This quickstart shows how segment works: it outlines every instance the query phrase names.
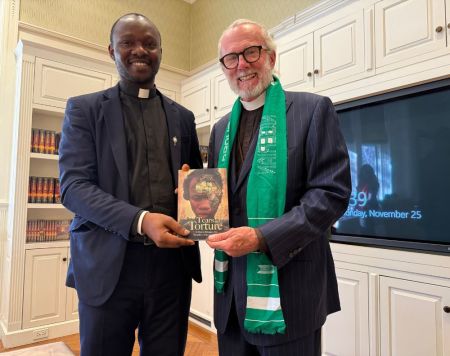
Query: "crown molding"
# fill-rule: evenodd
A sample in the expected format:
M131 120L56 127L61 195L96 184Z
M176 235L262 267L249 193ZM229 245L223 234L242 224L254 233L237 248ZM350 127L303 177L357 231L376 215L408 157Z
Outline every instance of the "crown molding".
M50 47L55 49L78 54L82 56L113 64L113 62L109 55L107 46L100 45L55 31L50 30L24 22L19 21L19 40L23 40ZM173 67L162 63L160 67L161 68L167 71L183 75L184 76L189 76L190 72L185 70Z

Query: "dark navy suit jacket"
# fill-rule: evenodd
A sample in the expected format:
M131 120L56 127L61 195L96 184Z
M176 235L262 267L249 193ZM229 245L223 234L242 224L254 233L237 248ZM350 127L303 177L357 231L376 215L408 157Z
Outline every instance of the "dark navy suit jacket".
M267 243L273 264L278 266L281 303L287 329L284 335L265 335L244 333L245 338L251 343L258 345L272 345L286 342L311 333L323 326L327 315L340 310L340 306L334 265L328 240L331 225L343 214L347 206L351 190L348 153L343 137L338 126L337 116L330 99L313 94L285 92L286 98L287 141L288 151L287 184L285 214L259 227ZM232 258L229 265L229 280L224 294L215 294L215 325L219 332L224 332L228 319L233 293L235 298L238 318L242 326L245 314L246 298L246 256L238 258ZM238 178L235 178L233 159L229 171L230 226L235 227L248 225L246 213L246 194L248 178L255 150L257 138L255 134ZM229 113L215 125L211 133L209 166L216 167L225 129L230 117Z
M129 192L127 150L121 103L119 96L119 87L114 87L103 91L68 99L59 152L59 161L62 204L76 214L71 225L71 241L70 245L71 257L67 279L67 285L76 288L80 300L87 304L95 306L103 304L113 292L120 274L132 222L140 208L129 204ZM177 186L178 171L183 163L187 163L193 168L202 167L193 114L189 111L166 97L162 96L163 107L166 115L170 146L171 164L174 186ZM187 270L196 281L201 281L200 260L198 245L179 249ZM175 143L173 137L178 138Z

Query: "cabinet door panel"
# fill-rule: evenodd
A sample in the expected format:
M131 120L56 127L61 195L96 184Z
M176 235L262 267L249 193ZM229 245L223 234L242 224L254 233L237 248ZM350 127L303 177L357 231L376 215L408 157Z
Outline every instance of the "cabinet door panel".
M313 86L313 79L312 75L313 69L313 35L309 34L293 41L280 45L278 52L278 70L282 84L284 89L294 91L298 91Z
M314 79L316 87L328 87L336 85L332 83L344 79L349 82L351 77L363 75L365 62L364 59L364 35L363 10L356 13L322 28L314 32L314 68L316 72Z
M340 299L342 311L329 315L323 329L323 340L322 349L323 355L344 355L348 356L369 355L369 336L368 313L368 273L347 270L336 268Z
M43 249L27 250L25 260L24 303L23 320L23 328L27 328L64 321L65 319L66 294L65 281L67 269L67 248L51 248Z
M182 93L182 104L194 113L196 125L204 126L210 124L210 86L209 81L205 81L189 89Z
M194 281L192 288L191 311L194 315L206 320L212 323L213 317L213 290L214 286L213 275L213 250L203 242L200 242L201 264L203 281L199 284Z
M230 88L227 80L224 74L218 74L213 78L214 86L214 104L213 108L214 112L214 121L218 120L232 110L232 107L237 97L237 96Z
M439 49L445 49L446 45L445 26L445 5L444 0L385 0L375 4L375 30L376 52L376 66L380 67L404 60L409 60L413 57L421 55L428 55L432 52ZM438 26L442 26L443 30L439 32L435 32ZM417 61L422 60L419 57Z
M380 277L380 318L381 340L381 355L388 356L402 355L415 356L444 356L450 354L450 314L443 312L443 306L450 306L450 288L387 277Z
M86 69L44 59L36 58L36 66L34 92L34 103L56 107L65 108L66 102L69 97L75 96L98 91L105 89L111 86L111 75L104 73L97 72Z

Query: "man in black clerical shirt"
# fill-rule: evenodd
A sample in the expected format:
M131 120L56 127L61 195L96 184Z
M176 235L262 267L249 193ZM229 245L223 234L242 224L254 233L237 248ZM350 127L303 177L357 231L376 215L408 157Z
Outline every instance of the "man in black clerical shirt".
M109 53L116 65L120 78L119 84L104 91L68 99L60 147L60 162L61 195L63 204L75 214L71 228L71 258L66 285L76 288L79 298L81 352L82 356L113 355L132 355L136 327L142 355L183 355L186 341L188 316L191 296L191 280L201 281L198 245L184 237L190 233L176 222L176 202L177 172L184 163L193 168L202 167L193 114L160 93L153 84L161 62L161 36L155 25L145 16L138 14L127 14L117 19L111 30Z

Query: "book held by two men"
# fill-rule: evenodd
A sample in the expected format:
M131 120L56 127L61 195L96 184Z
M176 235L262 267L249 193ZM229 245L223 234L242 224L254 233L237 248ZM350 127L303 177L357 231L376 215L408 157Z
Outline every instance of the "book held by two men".
M212 234L228 230L229 226L228 201L227 174L225 168L216 168L212 169L192 169L188 171L179 170L178 189L178 222L191 232L188 238L195 240L205 240Z

